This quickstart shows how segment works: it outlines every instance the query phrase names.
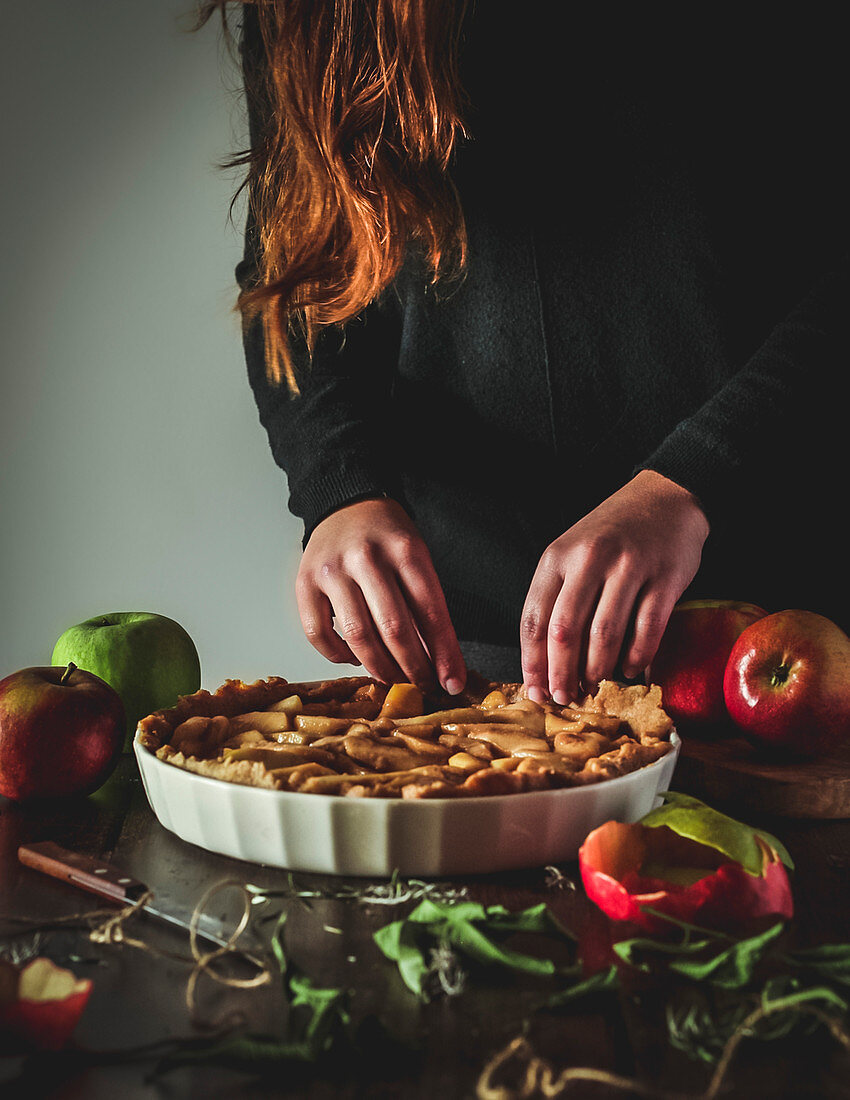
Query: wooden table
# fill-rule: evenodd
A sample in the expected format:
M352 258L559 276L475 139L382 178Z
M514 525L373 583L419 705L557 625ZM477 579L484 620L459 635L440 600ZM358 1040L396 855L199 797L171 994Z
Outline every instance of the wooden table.
M355 1097L475 1098L484 1067L516 1037L525 1035L529 1050L558 1070L568 1066L592 1066L641 1081L645 1092L579 1081L562 1094L568 1097L660 1096L672 1089L696 1097L706 1088L711 1070L669 1047L651 991L637 1004L616 996L583 1003L568 1014L534 1013L548 982L499 969L472 979L460 995L419 1002L374 943L373 932L411 908L335 896L342 888L369 883L287 872L217 856L184 843L161 827L148 807L132 757L125 757L108 786L91 798L40 807L20 807L0 797L0 952L40 953L94 981L93 994L74 1035L74 1049L58 1055L0 1057L0 1095L95 1100L204 1097L213 1100L242 1096ZM188 912L213 884L234 879L272 892L299 889L326 897L274 898L252 909L260 946L267 945L276 912L286 909L284 942L291 961L318 983L351 990L352 1028L359 1025L357 1054L333 1050L315 1064L283 1065L260 1080L233 1070L202 1065L153 1074L163 1049L145 1046L208 1033L192 1022L185 997L192 966L188 936L139 915L126 922L125 933L146 945L90 942L86 928L74 925L38 932L18 922L23 916L44 924L87 912L100 904L88 894L22 866L16 857L19 844L44 840L112 861ZM850 940L850 821L751 820L777 834L796 860L794 935L803 945ZM724 1097L850 1097L850 1055L822 1032L797 1041L744 1043L730 1068ZM576 933L600 916L582 893L576 864L559 868L576 889L543 868L431 885L444 893L464 889L468 898L519 910L544 900L559 920ZM279 1033L286 1011L280 980L245 991L199 977L195 1007L205 1023L218 1024L237 1013L251 1031ZM525 1064L518 1058L491 1082L506 1087L491 1100L513 1100L523 1094L508 1070ZM223 917L242 904L239 892L216 894L214 910ZM252 971L231 967L227 973L246 975Z

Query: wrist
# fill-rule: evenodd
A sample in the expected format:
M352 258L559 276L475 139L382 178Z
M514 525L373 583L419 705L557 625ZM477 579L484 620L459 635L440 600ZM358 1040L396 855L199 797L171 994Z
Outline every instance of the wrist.
M641 492L651 496L654 501L665 501L674 506L678 506L690 511L704 524L706 537L710 528L709 521L704 508L698 497L685 487L652 469L646 468L639 471L633 479L633 483Z

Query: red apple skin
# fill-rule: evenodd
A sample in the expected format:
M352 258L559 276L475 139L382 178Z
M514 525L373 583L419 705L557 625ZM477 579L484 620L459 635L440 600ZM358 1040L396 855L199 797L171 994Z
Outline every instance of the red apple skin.
M692 732L707 732L728 722L723 685L725 668L731 651L740 634L752 624L767 616L768 611L756 605L740 601L706 599L682 602L674 607L655 656L648 671L648 679L661 687L664 707L678 728Z
M747 628L738 638L728 660L724 678L724 695L729 715L737 727L755 744L802 757L813 757L850 742L850 638L837 624L817 613L792 608L769 615Z
M87 1004L93 985L92 980L75 980L73 975L42 957L37 957L20 969L0 957L0 1036L15 1036L21 1043L12 1045L11 1054L25 1054L34 1049L60 1050L67 1044ZM38 996L27 996L27 976L31 969L39 968L42 974L46 968L70 978L70 989L64 996L58 997L45 992Z
M103 783L117 764L123 744L126 720L121 698L103 679L75 667L68 674L65 666L24 668L0 681L0 794L17 802L92 793Z
M793 914L793 898L786 870L774 852L766 859L761 876L749 874L741 865L694 841L679 838L678 845L686 864L688 850L695 852L695 865L706 867L706 876L686 887L642 876L640 866L645 852L663 841L664 829L609 821L590 833L579 851L579 867L587 896L612 919L655 933L670 932L670 922L654 915L648 909L675 919L730 932L749 930L764 920L790 919ZM706 851L715 862L705 862Z

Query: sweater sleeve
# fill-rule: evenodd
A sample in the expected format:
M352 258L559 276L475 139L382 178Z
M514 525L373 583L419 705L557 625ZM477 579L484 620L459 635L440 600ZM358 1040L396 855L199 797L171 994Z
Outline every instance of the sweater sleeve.
M836 379L841 377L848 356L846 314L850 296L850 266L846 258L821 277L807 294L769 334L750 360L697 410L681 422L636 469L653 469L691 491L700 501L711 522L722 521L731 500L740 500L757 488L753 480L770 476L782 480L789 467L815 460L822 447L819 433L828 432L836 414L835 401L829 399ZM821 480L831 472L819 470Z
M335 328L321 331L311 357L297 329L290 334L291 349L299 393L291 393L285 381L277 385L267 377L263 328L260 318L243 325L243 343L249 379L261 423L267 433L273 457L287 475L290 510L305 522L304 544L317 524L328 514L359 498L386 495L402 498L392 459L393 443L388 412L392 367L397 360L400 335L400 312L392 290L341 331ZM236 280L243 289L253 284L257 274L257 232L250 213L246 224L244 257L236 269ZM242 66L262 64L262 51L255 13L246 6L242 28ZM252 144L258 139L261 107L249 100L248 107Z

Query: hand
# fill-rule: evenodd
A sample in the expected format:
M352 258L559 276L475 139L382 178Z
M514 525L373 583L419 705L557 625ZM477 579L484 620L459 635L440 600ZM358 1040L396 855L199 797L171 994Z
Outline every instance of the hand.
M542 555L530 586L521 620L522 664L525 684L532 698L542 702L548 695L561 705L573 700L581 687L588 689L604 678L611 678L619 664L626 679L643 673L654 655L674 605L696 573L709 526L701 507L689 491L648 469L640 473L551 544Z
M452 695L464 689L466 670L439 581L426 546L405 510L390 498L358 501L337 511L317 525L307 543L296 580L296 597L302 624L308 640L328 661L363 665L372 676L385 682L412 682L427 690L439 684Z

